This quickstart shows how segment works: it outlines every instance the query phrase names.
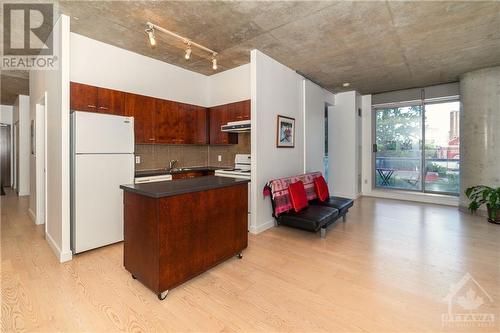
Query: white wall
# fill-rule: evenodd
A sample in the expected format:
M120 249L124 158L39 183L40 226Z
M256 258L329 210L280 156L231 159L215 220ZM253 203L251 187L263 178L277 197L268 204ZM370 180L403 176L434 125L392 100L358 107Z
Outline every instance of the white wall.
M30 130L29 107L29 103L30 99L29 96L23 95L19 95L13 106L13 121L14 123L18 122L19 138L17 149L19 165L18 164L17 187L18 196L25 196L30 194Z
M0 105L0 123L13 125L12 124L13 114L13 106L9 105Z
M274 226L270 201L269 197L263 198L262 191L267 181L276 178L299 174L303 172L304 160L303 142L304 138L303 127L303 78L294 71L257 50L251 50L251 112L252 130L251 134L252 160L252 210L250 230L254 234ZM281 115L295 118L295 148L276 148L277 115Z
M251 98L250 83L250 64L247 64L219 73L212 75L208 77L208 106L216 106L249 99Z
M208 77L173 65L104 43L71 32L70 43L70 80L76 82L159 98L203 106L208 106Z
M325 146L325 104L333 105L334 99L334 95L309 80L303 80L303 89L304 131L306 134L304 138L304 172L308 172L319 171L324 172L323 162Z
M71 47L70 80L76 82L165 99L203 106L215 106L250 99L250 63L223 72L208 76L197 73L151 58L92 39L72 32L70 42Z
M30 90L31 102L30 106L31 114L35 113L36 104L46 92L47 96L46 113L47 125L47 162L46 235L47 241L61 262L70 260L72 256L70 248L70 178L69 115L69 97L70 23L69 17L62 15L55 24L53 32L54 51L59 60L58 70L30 71Z
M328 121L329 125L328 141L329 145L329 177L328 184L331 195L353 198L357 198L360 194L358 190L358 175L360 171L358 152L359 132L360 124L358 120L358 109L360 101L359 95L354 91L339 93L335 95L335 105L329 109Z
M14 155L13 157L14 152L13 145L14 141L13 134L14 131L13 126L13 106L9 105L0 105L0 123L11 125L10 131L11 135L11 152L10 161L11 179L10 186L14 185L13 184L14 176Z

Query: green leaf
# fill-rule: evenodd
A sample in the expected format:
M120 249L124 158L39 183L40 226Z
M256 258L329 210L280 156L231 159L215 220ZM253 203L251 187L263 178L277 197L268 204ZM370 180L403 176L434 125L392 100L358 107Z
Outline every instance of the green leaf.
M473 201L469 204L469 210L473 213L475 213L479 207L479 204L477 202Z

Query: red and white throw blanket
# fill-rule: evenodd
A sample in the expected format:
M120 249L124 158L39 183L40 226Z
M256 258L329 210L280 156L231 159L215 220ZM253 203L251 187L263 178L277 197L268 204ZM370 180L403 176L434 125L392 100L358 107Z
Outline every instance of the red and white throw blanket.
M317 197L314 186L314 179L321 176L321 172L313 172L296 176L282 178L269 181L264 190L264 196L271 195L272 198L275 204L275 209L274 214L276 217L280 214L288 211L293 208L289 195L288 188L289 185L300 180L304 183L306 194L308 201L316 199Z

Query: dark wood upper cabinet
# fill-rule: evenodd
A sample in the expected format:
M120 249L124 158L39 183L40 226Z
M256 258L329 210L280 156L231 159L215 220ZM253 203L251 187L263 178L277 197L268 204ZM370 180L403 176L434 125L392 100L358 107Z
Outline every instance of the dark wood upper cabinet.
M234 103L228 104L229 113L228 115L229 121L235 121L250 120L250 100L245 100L247 101L242 101Z
M118 91L110 89L102 88L98 88L97 95L97 112L118 115L124 115L124 103L125 93Z
M156 99L151 97L127 93L125 95L125 115L134 117L135 144L148 143L156 143L156 103Z
M167 144L238 144L238 134L220 131L221 126L233 121L250 120L250 100L227 104L209 108L166 100L104 88L97 87L74 82L70 82L70 106L71 110L94 112L118 115L133 116L135 120L135 143L140 144L150 144L154 143Z
M172 144L176 143L177 135L178 111L177 103L170 101L157 99L156 118L155 126L156 134L156 143Z
M238 137L236 133L221 132L221 126L227 124L228 121L230 121L230 110L228 105L224 105L210 108L210 122L209 120L210 128L210 144L238 144Z
M194 141L195 144L209 144L208 131L209 131L208 126L208 109L203 107L195 106L194 108L195 118L193 126L193 132L195 132L195 136Z
M207 133L207 115L206 108L187 104L164 100L156 100L161 105L157 107L156 128L156 143L175 144L208 144Z
M97 112L97 104L98 88L93 86L83 84L74 82L70 82L70 110L82 111Z
M220 128L229 122L246 120L250 120L250 100L242 101L213 107L209 109L210 118L209 122L210 126L210 144L238 144L238 135L235 133L222 132Z

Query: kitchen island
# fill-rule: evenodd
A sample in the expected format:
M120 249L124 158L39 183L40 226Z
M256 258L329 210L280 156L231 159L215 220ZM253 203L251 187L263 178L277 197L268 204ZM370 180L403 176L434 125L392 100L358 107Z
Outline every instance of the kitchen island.
M124 191L124 266L132 275L157 294L160 299L164 299L169 290L218 264L234 256L241 258L241 251L247 247L248 238L247 231L248 180L213 176L208 176L188 179L120 186Z

